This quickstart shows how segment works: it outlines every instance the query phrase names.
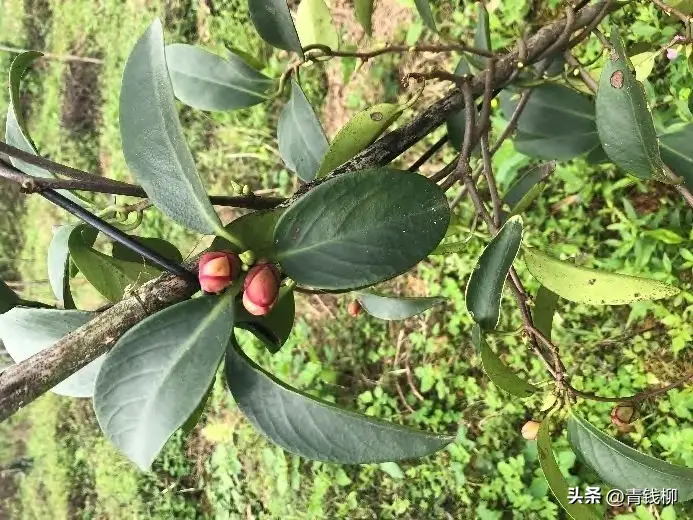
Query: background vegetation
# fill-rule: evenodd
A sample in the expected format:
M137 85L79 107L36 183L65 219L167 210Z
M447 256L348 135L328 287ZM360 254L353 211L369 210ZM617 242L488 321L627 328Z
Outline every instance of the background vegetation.
M526 405L503 396L485 377L470 339L471 323L464 306L464 286L484 242L471 237L466 253L425 261L417 271L394 280L391 290L409 295L444 295L448 305L406 322L389 324L363 315L355 320L346 314L346 298L298 295L299 321L287 345L272 357L253 344L246 347L283 379L322 398L331 399L368 414L424 428L460 424L458 441L434 457L412 463L347 467L305 461L268 444L246 424L218 380L204 418L187 440L175 435L149 474L138 473L99 433L89 401L64 398L49 393L0 426L0 465L24 463L26 470L0 472L0 518L306 518L549 519L561 517L537 465L536 447L518 434L529 414ZM693 249L692 214L664 184L648 188L633 179L619 179L612 166L589 166L579 160L559 167L539 203L525 218L530 242L558 254L600 259L599 267L680 282L683 292L666 306L654 301L619 307L596 308L566 302L559 310L553 332L575 381L588 389L614 395L678 377L673 367L691 363ZM137 38L156 14L164 20L168 41L198 43L221 53L224 43L253 52L269 53L249 25L245 0L1 0L0 32L4 45L101 58L102 64L46 59L25 79L29 127L42 155L115 178L128 179L117 124L119 84L124 61ZM267 192L287 194L296 182L281 166L274 135L279 103L234 112L209 114L181 107L181 117L191 149L210 192L223 193L232 179ZM353 112L377 100L396 100L402 74L435 65L453 70L456 56L426 55L420 58L387 56L358 67L355 60L332 61L323 74L313 68L301 73L310 97L320 105L325 128L332 136ZM51 301L45 261L52 225L70 221L67 216L38 197L23 198L3 184L0 194L0 269L5 279L22 280L24 297ZM627 443L672 462L693 466L693 389L688 386L646 407L632 434L611 433ZM685 57L672 61L661 57L646 84L652 105L658 105L662 125L677 117L692 118L687 103L692 78ZM489 1L495 46L510 44L524 25L537 26L558 14L560 1ZM367 46L386 41L415 41L428 38L410 0L381 0L374 19L375 37ZM637 40L664 44L674 35L675 26L645 1L625 9L617 18ZM186 254L207 246L154 210L149 210L139 233L167 238ZM542 372L537 360L527 354L521 336L507 335L499 346L510 367L530 367L536 379ZM476 9L470 2L450 16L451 5L440 4L436 15L463 39L472 35ZM494 158L499 183L505 188L530 161L507 144ZM652 506L610 511L622 519L693 518L693 508ZM333 13L345 45L355 45L363 35L346 0L333 0ZM562 469L573 484L595 481L563 442L558 457ZM609 404L580 405L591 422L608 425ZM82 306L94 309L103 302L86 285L76 293ZM287 58L279 53L269 57L266 73L279 75ZM455 156L448 147L423 169L432 172ZM445 84L430 86L414 110L445 91ZM462 204L457 211L463 223L472 222L472 207ZM399 161L406 166L426 147L423 142ZM507 330L519 321L506 311L502 318ZM0 70L6 71L12 55L0 52ZM536 281L521 273L528 289L537 290ZM588 58L599 49L595 43L584 51ZM1 89L0 107L7 106L7 93ZM223 209L224 222L239 214ZM498 110L493 123L504 124Z

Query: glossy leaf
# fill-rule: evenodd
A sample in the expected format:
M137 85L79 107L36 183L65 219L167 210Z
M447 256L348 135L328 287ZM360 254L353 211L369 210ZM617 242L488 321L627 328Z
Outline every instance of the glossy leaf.
M120 129L124 156L129 168L155 205L167 215L182 225L203 234L215 234L221 227L221 223L207 196L184 138L176 110L172 87L166 63L161 22L157 19L149 27L136 44L127 61L123 75L120 97Z
M485 248L476 265L469 279L465 294L467 309L474 320L484 330L492 330L497 326L500 316L500 303L504 284L522 241L523 229L522 220L518 215L509 219Z
M265 316L255 316L248 313L240 302L237 303L236 316L236 325L253 333L266 347L272 353L278 352L288 338L294 325L295 313L295 301L293 291L287 287L282 287L279 293L278 300L270 313Z
M524 252L524 257L526 265L531 274L543 285L561 297L574 302L601 305L619 305L632 303L637 301L654 300L673 296L680 292L678 288L655 280L627 275L607 272L573 265L572 263L558 260L534 249L527 248Z
M660 156L656 132L647 103L646 95L641 83L637 81L631 72L618 29L612 26L611 35L611 42L613 46L601 74L596 101L597 127L602 145L609 158L618 166L640 178L663 177L664 165Z
M400 105L384 103L374 106L355 114L337 134L330 145L316 174L317 178L323 177L373 143L401 114L403 109Z
M291 387L276 379L248 358L233 342L226 353L225 373L228 387L239 408L252 424L269 440L290 452L314 460L351 464L389 462L426 456L439 450L454 440L454 436L429 433L387 422L342 409L330 403L316 399Z
M221 296L205 296L180 303L146 318L123 335L108 355L97 377L94 398L94 407L98 421L105 435L131 460L143 470L147 470L169 437L189 419L206 393L214 377L233 329L234 317L233 293L228 292Z
M524 380L518 376L507 366L503 363L499 357L490 347L486 341L478 324L473 325L478 330L473 333L473 340L477 349L480 353L483 367L485 372L491 381L503 391L521 398L527 398L534 394L538 389L533 385Z
M482 1L477 4L477 23L474 40L474 47L485 50L491 50L491 39L490 32L489 15L485 5Z
M196 46L184 44L173 44L165 47L166 61L174 93L179 100L193 108L209 111L226 111L249 107L267 100L267 92L272 80L259 72L238 56L228 52L228 60Z
M666 165L676 174L682 177L686 185L689 189L693 189L693 148L690 146L693 141L693 124L689 124L677 131L661 135L659 140L661 157Z
M330 11L324 0L301 0L297 11L296 24L296 29L302 46L305 47L315 44L321 44L335 50L339 47L339 36L332 22Z
M279 119L277 133L280 156L288 168L296 173L302 180L307 182L313 180L329 145L323 129L312 107L298 83L291 80L291 96L288 102L283 108Z
M368 36L372 36L372 16L374 5L374 0L355 0L355 15L357 20L364 29Z
M595 119L595 108L592 100L588 97L562 85L550 83L535 87L527 104L518 121L517 127L518 133L513 142L519 152L529 156L547 160L567 160L589 152L600 146ZM511 117L520 99L515 95L504 92L500 96L502 112L507 119Z
M555 170L555 163L551 162L531 169L518 179L507 191L503 196L503 200L509 207L512 215L519 214L528 208L531 204L543 191L547 177Z
M353 289L368 286L394 277L413 267L430 253L442 239L446 231L450 216L449 207L444 193L436 184L416 173L384 168L376 168L334 177L314 188L287 209L277 223L275 234L277 257L285 273L299 284L324 289Z
M304 57L300 40L293 22L286 0L248 0L248 4L251 20L261 38L274 47L293 52L299 55L300 59Z
M579 503L571 504L569 500L569 486L562 474L554 455L551 442L550 427L550 421L545 418L540 427L537 436L537 451L540 464L545 477L553 494L558 502L573 520L603 520L603 515L593 506Z
M157 276L159 270L138 262L130 262L121 260L105 255L86 244L80 234L72 233L68 241L69 254L72 260L85 277L94 287L100 293L109 301L114 302L121 300L130 286L137 286Z
M568 422L568 439L573 449L600 477L605 482L619 489L645 488L678 489L678 500L684 502L693 499L693 468L672 464L642 453L624 444L602 432L577 414L573 413Z
M132 237L134 240L175 263L183 263L182 253L172 244L164 239L152 237ZM112 248L112 254L113 258L142 265L144 264L154 271L160 272L160 268L151 264L136 252L118 242L114 242Z
M277 222L284 212L286 208L277 208L257 211L241 216L224 227L242 242L246 249L250 249L255 253L257 258L266 258L273 261L276 257L274 238L274 230ZM222 237L217 237L212 243L210 249L214 251L221 250L227 250L239 252L237 248Z
M395 297L379 295L373 293L361 292L357 297L360 304L367 313L377 318L385 320L403 320L421 313L427 310L436 304L444 302L446 299L439 297Z
M19 304L19 297L4 281L0 280L0 314L3 314L9 311Z
M52 346L62 338L86 323L94 317L95 313L70 310L33 309L17 307L0 316L0 337L12 359L18 363ZM93 395L96 376L104 360L104 356L100 356L54 387L52 391L60 395L87 398Z
M425 26L433 32L437 32L436 22L434 18L430 7L429 0L414 0L417 10L422 19Z
M558 299L558 295L553 292L542 285L539 289L535 301L535 306L532 315L535 328L541 332L547 339L551 339L553 319L557 305Z
M70 262L69 249L69 242L70 236L74 233L79 234L79 238L83 244L90 246L94 244L97 234L96 229L82 225L70 225L66 226L61 226L56 230L49 246L47 264L48 262L48 274L50 285L57 300L62 304L65 309L72 309L76 307L70 289L70 267L75 264Z

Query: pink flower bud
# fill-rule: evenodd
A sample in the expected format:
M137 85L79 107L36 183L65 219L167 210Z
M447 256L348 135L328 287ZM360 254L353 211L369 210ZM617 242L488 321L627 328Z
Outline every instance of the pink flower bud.
M216 251L203 254L199 262L198 275L200 285L203 291L209 293L218 293L224 290L236 280L241 270L241 263L237 254L229 251Z
M666 52L666 55L669 60L673 60L677 58L679 54L678 50L673 48L668 48Z
M260 263L252 267L248 272L244 284L243 304L247 311L253 315L262 316L268 314L271 310L277 299L281 279L279 271L275 265L268 263Z
M356 317L360 314L361 310L361 306L359 302L356 300L352 300L349 304L347 308L348 314L351 316L355 318Z
M524 439L529 440L535 440L537 436L541 423L531 420L525 423L521 429L521 433Z

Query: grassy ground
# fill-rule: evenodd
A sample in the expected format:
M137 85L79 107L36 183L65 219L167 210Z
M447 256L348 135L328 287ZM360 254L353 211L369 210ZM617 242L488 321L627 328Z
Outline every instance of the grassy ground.
M465 253L422 264L419 270L392 283L392 290L411 295L445 295L447 306L403 323L388 324L362 316L355 322L345 314L346 297L303 297L297 302L300 318L289 342L276 356L267 356L246 336L246 348L282 379L322 397L378 417L438 431L461 425L457 443L433 457L392 467L365 466L347 467L304 461L266 443L241 417L218 379L204 418L188 439L174 435L148 475L138 472L100 436L89 402L46 395L0 426L0 464L22 457L32 461L30 470L2 477L0 518L284 518L443 518L559 518L537 465L536 447L518 437L519 428L538 405L510 400L485 379L470 340L471 322L464 309L464 284L484 242L474 238ZM561 254L592 253L606 267L683 280L685 293L667 306L652 302L604 310L564 303L556 321L555 338L565 349L565 358L587 390L616 393L675 378L675 367L690 359L690 265L685 262L685 244L671 245L643 235L629 223L635 221L640 229L665 226L688 238L692 217L667 195L646 198L644 184L613 184L618 175L610 168L589 169L581 162L560 166L541 203L529 217L527 241ZM198 42L219 52L226 43L251 51L264 48L247 24L246 3L241 0L204 1L128 0L1 0L0 34L14 45L103 58L103 65L45 60L27 77L25 98L32 135L44 155L117 178L128 179L117 126L119 80L126 57L141 32L157 14L165 21L168 41ZM223 193L232 179L285 194L295 180L281 167L274 139L279 103L237 112L208 114L182 108L181 119L201 174L211 192ZM353 64L330 65L324 75L314 68L304 74L311 98L319 102L326 128L332 135L352 112L377 99L394 99L398 91L397 74L441 60L437 56L412 60L382 59L356 72L349 87L344 80ZM11 267L27 282L23 296L50 301L45 259L53 225L70 220L36 196L17 206L15 195L3 197L14 216L6 219L0 254L12 257ZM672 391L670 398L648 406L634 433L621 439L668 460L693 467L693 390ZM393 40L414 43L423 30L410 2L388 0L376 12L378 32ZM168 238L186 254L200 246L192 235L154 211L148 211L139 234ZM513 24L524 19L525 1L507 2L491 19L500 45L514 38ZM510 336L497 343L511 367L528 370L536 381L542 372L519 338ZM497 154L496 170L504 187L527 161L507 145ZM559 463L572 482L593 480L561 440L557 440ZM463 13L438 18L461 33L472 27L472 5ZM353 39L359 36L345 2L335 2L344 36ZM607 426L609 406L589 405L582 410L597 424ZM79 281L77 295L82 307L95 308L102 301ZM624 518L659 519L659 511L618 511ZM271 58L266 73L278 75L284 55ZM648 9L628 14L645 23L655 23ZM517 327L517 315L504 312L503 329ZM454 157L448 149L426 171ZM424 148L423 143L403 159L403 165ZM461 206L460 216L471 221L470 207ZM528 289L535 291L538 284L523 273ZM693 512L678 508L678 518L693 518ZM663 83L652 82L652 89L661 94ZM8 66L8 55L0 55L3 71ZM6 93L0 91L0 106L6 106Z

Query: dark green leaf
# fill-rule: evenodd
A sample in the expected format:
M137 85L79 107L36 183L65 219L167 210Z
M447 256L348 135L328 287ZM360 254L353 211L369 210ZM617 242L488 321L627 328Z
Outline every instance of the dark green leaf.
M693 148L690 143L693 143L693 124L688 124L678 131L661 135L659 143L661 156L665 164L679 176L683 177L685 184L689 189L693 189Z
M474 46L477 48L490 51L491 49L491 39L490 32L489 15L485 5L483 2L479 2L477 6L477 23L474 40Z
M531 274L543 285L561 297L574 302L601 305L619 305L648 300L653 300L675 296L680 290L668 284L650 279L621 274L604 272L597 270L576 266L568 262L558 260L533 249L528 248L523 252L526 265Z
M503 200L510 208L513 213L517 214L522 212L536 197L532 198L533 191L537 186L542 184L555 169L555 162L550 162L530 169L516 181L514 182L503 196Z
M458 151L462 151L461 150L465 129L465 110L463 109L455 112L446 118L446 123L449 143ZM454 71L454 74L461 77L471 73L468 61L465 56L462 56L459 61Z
M211 396L214 384L214 378L212 378L209 387L199 402L197 407L188 418L181 428L180 428L184 435L189 434L194 428L200 420L204 412L204 410Z
M43 309L33 309L17 307L0 316L0 338L4 344L7 351L16 363L20 362L52 346L63 337L86 323L94 317L96 313ZM104 360L103 355L85 366L51 389L59 395L74 397L92 397L97 374Z
M278 352L288 338L294 325L295 311L295 303L293 290L283 286L279 292L278 301L267 316L255 316L248 313L240 302L237 303L236 316L237 327L248 330L261 340L269 351L273 353Z
M106 255L94 249L86 244L80 233L71 233L68 242L69 254L72 260L85 277L108 301L115 302L121 300L129 286L137 286L157 276L158 270L143 263L123 261Z
M182 263L183 258L179 250L173 244L161 238L145 237L131 237L136 241L151 250L176 263ZM142 265L146 265L151 269L158 272L161 268L152 265L140 255L118 242L113 242L112 253L113 258Z
M14 308L19 302L19 297L4 281L0 280L0 314L5 313Z
M437 32L436 23L434 18L429 4L429 0L414 0L417 10L419 14L422 18L424 25L433 32Z
M500 304L504 283L521 244L523 232L523 225L521 217L516 216L509 219L484 250L477 263L470 277L466 290L465 296L467 308L470 314L483 330L492 330L497 326L500 316Z
M228 387L239 408L259 431L270 440L290 452L310 459L347 464L387 462L420 457L434 453L454 440L454 436L434 434L394 424L342 409L330 403L318 400L284 384L263 370L243 353L232 340L226 355L225 372Z
M184 138L175 107L173 92L166 63L161 22L157 19L149 27L136 44L126 63L122 81L119 118L123 151L127 164L154 204L167 215L182 225L203 234L216 234L221 228L221 223L207 196Z
M477 331L473 332L473 340L477 349L480 353L484 370L491 381L502 390L506 392L521 398L527 398L534 394L537 390L535 386L520 378L507 366L503 363L499 357L490 347L483 336L481 329L477 323L473 326Z
M556 308L558 300L558 295L553 292L542 285L539 289L535 301L535 306L532 315L535 328L541 332L547 339L551 340L553 318Z
M303 180L307 182L313 180L329 145L323 129L313 109L298 83L292 80L291 85L292 90L291 97L282 110L279 120L277 133L280 156L288 168L296 173Z
M284 208L275 208L275 209L256 211L242 216L234 220L226 226L227 230L242 242L246 249L250 249L255 253L257 258L266 258L273 261L276 257L274 238L274 230L277 222L285 210ZM210 249L214 251L223 250L235 251L239 253L238 249L222 237L217 237L212 243Z
M175 96L182 102L194 108L209 111L227 111L249 107L267 100L267 90L272 83L271 79L262 74L248 64L241 58L229 52L228 61L199 47L183 44L172 44L165 47L166 60Z
M97 377L94 398L94 408L100 425L106 436L131 460L143 470L147 470L169 437L188 420L197 408L212 382L232 332L234 320L234 294L230 291L221 296L207 296L185 301L148 317L123 335L108 355Z
M355 0L355 15L357 20L362 26L368 36L372 36L372 17L374 0Z
M383 103L374 106L355 114L337 134L330 145L324 156L316 177L323 177L370 145L401 115L403 108L399 105Z
M385 168L378 168L355 172L330 179L311 190L286 210L278 222L275 231L277 257L285 273L299 284L326 289L353 289L368 286L396 276L410 269L429 254L442 239L446 232L450 216L449 207L444 193L436 184L415 173Z
M573 413L568 422L568 439L573 449L601 478L604 482L621 489L646 488L678 489L678 500L684 502L693 499L693 468L672 464L642 453L612 438L596 428L582 417Z
M332 49L337 49L339 46L339 36L332 22L330 11L324 0L301 0L298 7L295 26L302 46L305 47L316 44L324 45Z
M60 226L56 231L49 246L47 264L48 262L48 274L50 285L57 300L62 304L65 309L72 309L76 307L70 289L71 267L74 266L74 262L70 262L69 249L69 240L72 233L78 233L80 241L88 246L93 246L97 236L97 231L93 228L84 225L66 226Z
M596 101L597 125L600 139L605 152L614 163L628 172L640 178L646 179L652 177L660 178L664 176L664 165L660 156L656 132L647 103L646 95L641 83L636 80L631 70L618 29L612 26L611 35L612 49L602 71Z
M286 1L284 0L248 0L249 11L252 22L260 36L268 43L274 47L297 53L302 60L304 56L301 44Z
M550 421L546 418L541 425L537 437L537 450L540 464L550 488L556 499L573 520L601 520L604 516L598 512L594 506L579 503L571 504L568 498L569 494L569 486L562 474L554 455L551 443L550 426Z
M361 305L367 313L377 318L385 320L402 320L419 314L427 310L436 304L444 302L446 299L439 297L397 297L385 296L363 292L358 294L357 298Z

